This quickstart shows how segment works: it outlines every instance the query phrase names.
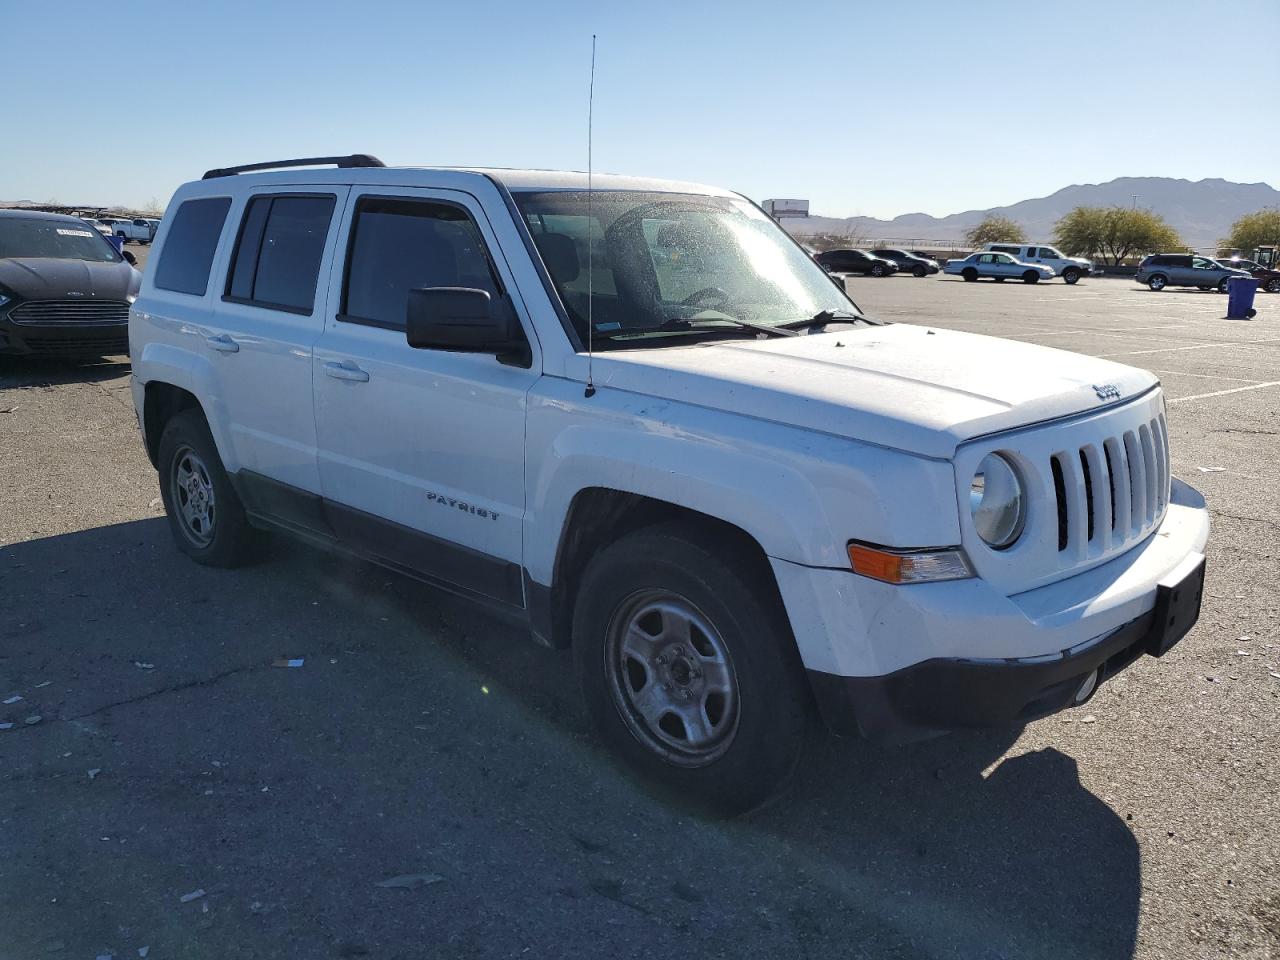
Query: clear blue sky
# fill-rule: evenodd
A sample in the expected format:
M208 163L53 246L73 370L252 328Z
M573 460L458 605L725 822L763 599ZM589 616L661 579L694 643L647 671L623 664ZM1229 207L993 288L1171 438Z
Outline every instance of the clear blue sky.
M188 2L0 0L0 35L4 41L4 133L0 140L0 198L110 204L166 200L179 184L213 166L312 154L370 152L390 163L584 168L590 34L598 34L595 169L705 181L739 189L753 197L803 197L821 214L889 216L918 211L941 215L1041 196L1069 184L1140 174L1280 183L1278 0L1138 3L1062 0L1052 3L904 2L551 2Z

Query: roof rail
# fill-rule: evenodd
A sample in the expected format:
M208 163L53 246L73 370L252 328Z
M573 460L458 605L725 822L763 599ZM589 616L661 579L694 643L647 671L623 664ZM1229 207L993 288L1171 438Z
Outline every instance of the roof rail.
M256 171L332 164L340 168L385 167L384 163L376 157L366 154L352 154L345 156L319 157L264 162L209 170L203 174L203 180L232 176L242 173Z

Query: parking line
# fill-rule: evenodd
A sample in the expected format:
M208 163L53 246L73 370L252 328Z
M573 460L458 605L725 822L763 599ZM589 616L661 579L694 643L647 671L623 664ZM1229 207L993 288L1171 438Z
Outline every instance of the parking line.
M1151 372L1161 374L1166 374L1210 379L1231 381L1249 384L1259 384L1263 382L1254 379L1233 377L1229 376L1203 374L1172 370L1163 370L1152 368L1146 368Z
M1257 340L1241 341L1221 341L1209 343L1204 343L1186 346L1123 352L1097 355L1101 358L1142 355L1156 353L1182 351L1211 348L1216 347L1227 348L1280 342L1280 338L1270 338Z
M1167 402L1171 404L1185 401L1209 398L1270 387L1280 386L1280 381L1272 381L1270 382L1258 383L1251 385L1196 395L1174 398L1170 398Z

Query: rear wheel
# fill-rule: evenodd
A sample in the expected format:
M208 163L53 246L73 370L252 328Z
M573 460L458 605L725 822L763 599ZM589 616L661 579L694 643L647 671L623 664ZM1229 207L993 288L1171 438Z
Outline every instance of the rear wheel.
M1070 285L1077 283L1080 278L1080 272L1077 268L1069 267L1062 274L1063 280Z
M1154 274L1149 278L1148 283L1149 288L1153 291L1161 291L1166 287L1168 282L1166 276L1161 274Z
M971 268L965 268L962 272L963 279L968 282L975 282L978 278L978 273L975 268L969 267Z
M1033 284L1038 282L1040 278L1039 273L1028 269L1022 276L1023 283Z
M766 567L743 562L736 542L666 523L628 535L595 555L581 580L574 616L573 652L587 706L600 735L633 769L703 808L730 815L753 809L782 789L797 764L810 722L810 699L793 638Z
M158 462L161 493L172 534L179 549L197 562L210 566L233 567L246 561L263 536L249 525L242 505L223 467L211 434L202 414L197 410L188 409L176 414L166 425L160 440Z
M916 265L913 270L913 276L917 278L922 278L926 276L927 272L924 266Z

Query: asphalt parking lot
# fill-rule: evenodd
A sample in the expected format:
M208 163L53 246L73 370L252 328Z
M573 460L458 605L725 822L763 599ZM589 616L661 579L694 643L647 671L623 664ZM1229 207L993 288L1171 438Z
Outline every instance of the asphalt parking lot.
M36 957L264 958L573 957L1270 957L1280 955L1280 586L1280 296L1260 296L1256 321L1224 321L1226 297L1198 291L1150 293L1123 279L1025 285L900 278L849 280L851 294L873 316L1001 335L1153 368L1167 389L1174 472L1203 491L1213 511L1208 590L1200 625L1161 662L1146 658L1103 688L1087 707L1010 732L956 735L897 749L819 738L792 793L769 809L733 823L703 821L639 789L592 740L577 701L569 655L532 647L511 625L379 570L280 542L259 565L227 572L190 564L172 547L130 404L126 358L90 365L0 362L0 721L14 724L0 733L0 960ZM304 659L300 668L271 666L280 657Z

